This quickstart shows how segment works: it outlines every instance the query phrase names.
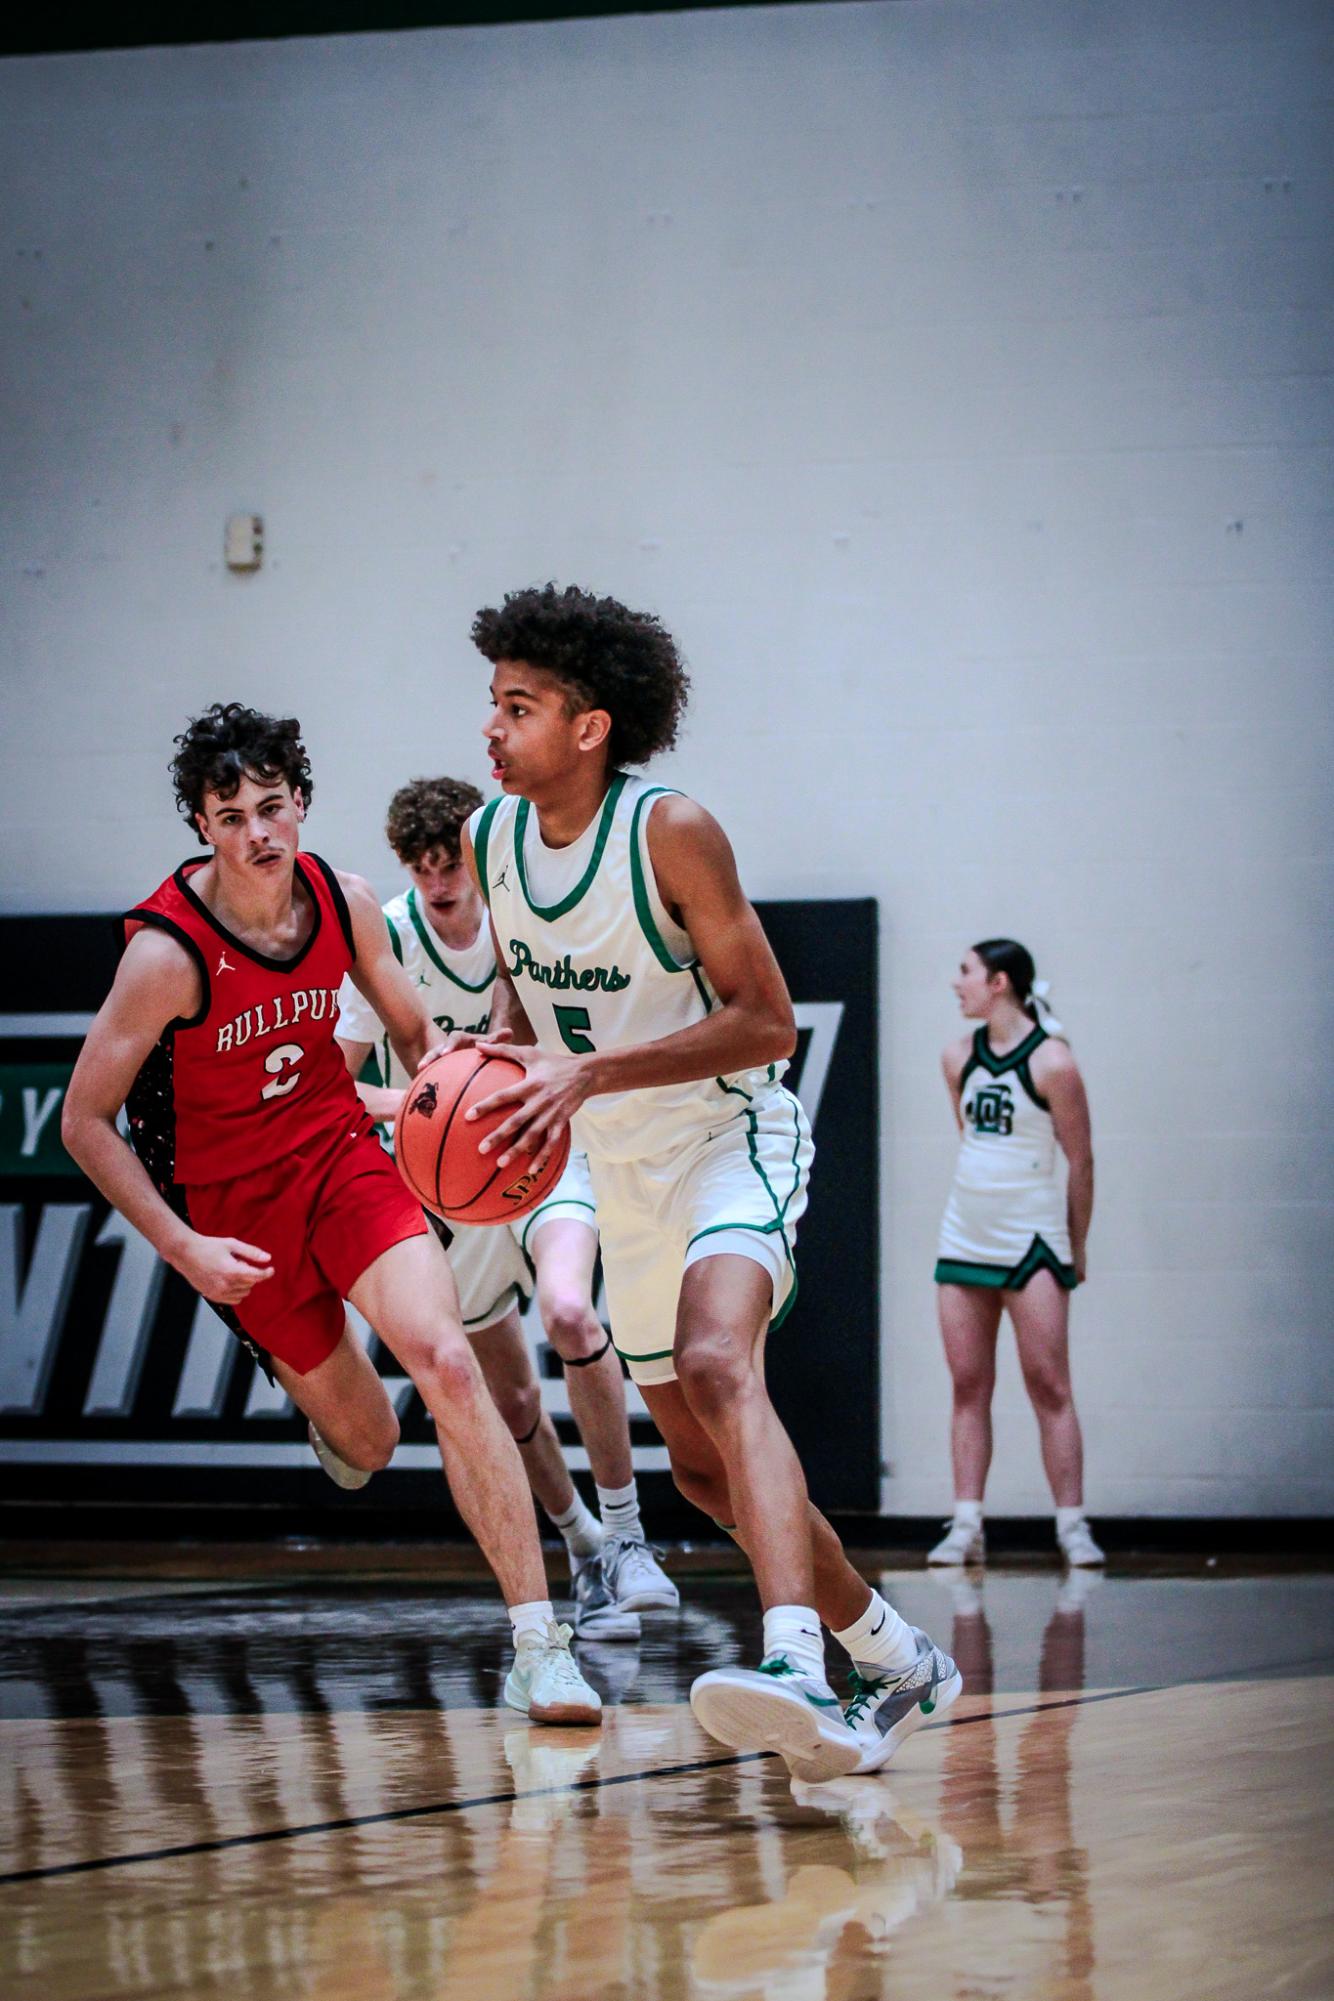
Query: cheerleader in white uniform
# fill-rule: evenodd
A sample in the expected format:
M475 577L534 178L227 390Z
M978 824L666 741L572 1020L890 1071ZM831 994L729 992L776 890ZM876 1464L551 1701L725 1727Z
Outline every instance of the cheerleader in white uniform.
M941 1232L936 1273L941 1331L953 1383L952 1450L955 1502L947 1533L928 1556L933 1565L984 1562L983 1497L992 1448L991 1412L998 1331L1003 1308L1013 1324L1024 1381L1037 1418L1045 1470L1055 1499L1057 1541L1065 1561L1080 1567L1104 1562L1083 1515L1081 1431L1072 1396L1068 1351L1068 1295L1085 1277L1086 1244L1093 1198L1093 1160L1087 1099L1077 1064L1054 1019L1042 1017L1044 984L1035 982L1033 957L1013 939L989 939L966 952L953 985L964 1019L980 1023L974 1033L947 1046L942 1063L962 1141ZM1068 1185L1063 1189L1057 1170L1058 1145L1068 1164Z

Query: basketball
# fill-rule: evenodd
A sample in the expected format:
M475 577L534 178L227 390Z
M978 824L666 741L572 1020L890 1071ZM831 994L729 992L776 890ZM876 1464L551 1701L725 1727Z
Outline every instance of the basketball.
M524 1157L500 1169L495 1153L481 1154L478 1146L513 1110L506 1105L470 1123L465 1116L470 1107L525 1075L521 1064L468 1047L439 1055L418 1073L395 1119L395 1156L404 1181L423 1206L454 1224L501 1225L527 1214L551 1192L564 1170L571 1146L568 1127L542 1171L535 1173Z

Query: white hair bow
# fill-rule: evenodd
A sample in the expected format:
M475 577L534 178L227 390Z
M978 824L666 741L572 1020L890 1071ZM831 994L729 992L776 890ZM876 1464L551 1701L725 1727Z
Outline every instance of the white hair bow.
M1050 983L1044 979L1038 979L1033 982L1030 992L1034 1004L1038 1022L1049 1035L1058 1036L1063 1035L1063 1026L1053 1013L1050 1006Z

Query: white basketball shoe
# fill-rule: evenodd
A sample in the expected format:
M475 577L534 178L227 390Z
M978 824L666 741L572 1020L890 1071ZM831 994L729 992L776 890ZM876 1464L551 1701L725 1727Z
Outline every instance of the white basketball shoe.
M642 1539L622 1536L610 1531L604 1539L602 1559L607 1586L619 1608L625 1613L679 1609L679 1590L661 1567L658 1553Z
M600 1725L602 1708L600 1695L584 1680L570 1650L571 1627L550 1622L543 1633L524 1633L517 1642L514 1661L504 1685L504 1702L540 1724L565 1725Z

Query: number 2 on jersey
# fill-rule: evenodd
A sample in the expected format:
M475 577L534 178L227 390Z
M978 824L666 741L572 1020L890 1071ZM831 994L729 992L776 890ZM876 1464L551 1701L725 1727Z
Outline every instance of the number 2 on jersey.
M553 1010L560 1035L566 1047L576 1054L595 1053L596 1046L587 1033L591 1026L588 1010L583 1008L553 1005Z
M269 1100L285 1096L295 1089L300 1079L300 1073L293 1067L303 1060L304 1052L303 1047L294 1043L287 1043L277 1047L266 1057L264 1066L267 1071L273 1074L274 1080L261 1090L262 1100ZM293 1073L279 1082L279 1073L289 1068Z

